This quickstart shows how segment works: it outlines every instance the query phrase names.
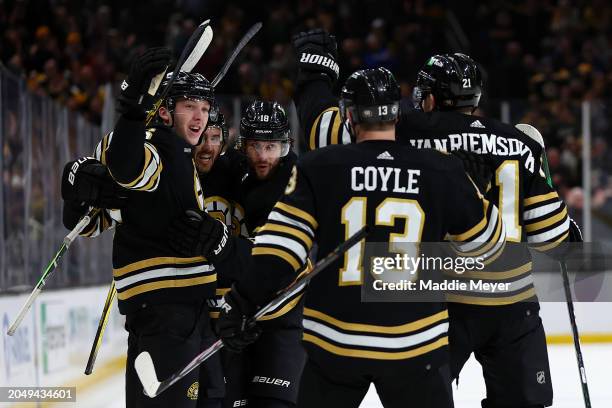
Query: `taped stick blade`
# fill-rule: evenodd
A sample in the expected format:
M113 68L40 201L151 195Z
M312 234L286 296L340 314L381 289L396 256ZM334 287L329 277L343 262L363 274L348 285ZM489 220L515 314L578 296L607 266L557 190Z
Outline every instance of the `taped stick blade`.
M213 31L211 27L207 26L204 31L202 35L194 47L194 48L181 67L180 70L184 72L191 72L197 64L209 46L212 41L213 37ZM205 23L210 21L208 19Z
M522 123L520 124L516 124L515 127L516 128L520 131L525 134L533 140L537 142L541 147L544 147L544 142L543 138L541 134L534 126L527 124Z
M135 360L134 365L139 378L147 395L152 398L156 396L160 385L158 380L152 358L148 352L144 351L139 354Z

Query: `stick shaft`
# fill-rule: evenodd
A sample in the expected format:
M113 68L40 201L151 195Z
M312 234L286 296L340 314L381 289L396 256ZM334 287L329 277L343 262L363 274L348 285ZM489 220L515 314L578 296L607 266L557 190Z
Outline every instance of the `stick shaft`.
M286 288L279 292L279 295L260 310L254 317L257 320L262 317L265 313L291 296L299 286L304 286L315 276L336 260L355 244L366 237L368 233L368 228L364 227L346 240L324 258L317 262L310 272L302 275ZM182 369L161 382L158 388L150 397L155 397L175 383L201 364L223 347L222 339L219 339L209 347L196 356L193 360ZM142 381L143 376L139 373L138 374Z
M562 260L559 264L561 270L566 300L576 356L584 402L586 408L591 408L591 404L586 375L586 371L582 354L578 329L575 315L574 308L566 262ZM538 133L536 140L542 147L542 166L549 186L553 189L553 185L548 164L544 142L542 136ZM528 134L528 136L533 137L532 135Z
M213 87L216 87L226 74L229 68L237 56L246 45L252 38L262 27L262 23L259 22L255 24L247 31L223 66L211 83Z
M12 336L15 332L29 310L35 300L41 292L46 282L46 280L57 267L59 261L70 245L73 241L83 230L89 223L92 217L96 215L99 210L97 209L92 209L65 237L62 244L57 252L46 267L37 283L25 303L20 310L15 320L8 329L7 334Z
M572 333L580 379L583 396L586 408L591 408L590 398L583 356L581 349L579 334L576 321L572 296L569 281L566 263L560 260L559 264L561 269L565 294L569 317Z
M102 313L98 325L97 329L84 373L87 375L91 374L97 357L98 352L102 343L102 340L108 321L113 302L116 295L115 281L113 280L108 292Z

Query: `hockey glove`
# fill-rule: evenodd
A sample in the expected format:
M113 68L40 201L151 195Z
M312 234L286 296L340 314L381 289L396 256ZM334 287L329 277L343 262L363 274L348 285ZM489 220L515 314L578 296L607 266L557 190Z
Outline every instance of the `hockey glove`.
M339 67L337 63L338 54L335 36L329 34L325 31L321 29L316 29L306 32L299 33L291 38L297 55L298 75L297 79L298 84L322 78L328 80L332 87L337 81L339 76Z
M132 63L128 77L121 84L121 93L118 99L118 112L131 120L144 120L146 116L146 111L151 108L154 96L148 93L150 87L153 79L158 75L164 72L170 62L171 56L171 52L169 48L163 47L149 48L141 55L135 58ZM158 88L154 87L153 92Z
M490 189L490 183L493 175L493 171L490 165L483 156L464 150L456 150L450 152L462 161L464 169L481 193L484 194Z
M64 225L66 229L71 230L75 227L83 216L87 214L89 210L89 206L75 201L64 201L63 205L63 209L62 220Z
M126 199L125 190L114 181L106 166L94 158L88 157L83 157L73 161L69 162L65 165L62 176L61 194L64 201L74 203L69 207L73 208L85 206L92 206L98 208L117 209L124 208L126 204Z
M257 326L255 321L252 317L256 311L256 307L239 293L236 287L232 286L231 290L224 295L224 299L216 326L218 336L222 339L224 345L228 350L236 353L240 352L250 344L256 341L261 333L261 329Z
M206 212L198 210L187 210L184 215L178 218L170 225L168 235L171 248L182 255L187 257L198 256L204 256L214 264L221 262L232 252L233 244L233 240L230 236L227 226L220 221L212 217Z

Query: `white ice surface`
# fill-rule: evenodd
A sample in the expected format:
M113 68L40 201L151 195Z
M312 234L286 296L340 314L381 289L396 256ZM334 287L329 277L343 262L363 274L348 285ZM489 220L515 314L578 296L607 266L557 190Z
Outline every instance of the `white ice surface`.
M554 408L579 408L584 407L578 376L573 345L555 345L549 347L549 353L554 392ZM612 407L612 383L610 375L610 368L612 361L612 344L583 344L583 350L593 408L607 408ZM77 403L53 405L62 406L96 408L124 408L124 380L122 372L77 395ZM472 357L466 365L462 373L459 388L454 387L455 408L467 408L480 407L480 401L483 397L485 392L479 364ZM359 408L377 408L382 407L373 386Z

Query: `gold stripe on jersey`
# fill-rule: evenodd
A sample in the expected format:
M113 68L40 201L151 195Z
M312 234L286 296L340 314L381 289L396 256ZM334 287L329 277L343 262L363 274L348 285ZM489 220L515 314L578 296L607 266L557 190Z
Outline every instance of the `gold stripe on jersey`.
M105 165L107 164L106 161L106 151L108 147L108 141L110 134L106 134L102 139L101 143L99 160ZM96 152L97 154L97 150L96 148Z
M461 250L462 243L465 243L465 241L455 246L458 247L461 256L472 257L477 257L487 253L493 249L497 245L498 245L503 238L501 235L503 230L505 231L503 222L496 218L492 219L496 222L494 233L486 240L478 240L474 242L482 242L483 244L475 250L467 251ZM495 253L488 256L488 258L499 252L499 248ZM479 236L477 239L481 237Z
M274 217L270 217L270 221L261 228L255 238L255 245L253 251L253 255L261 254L276 255L287 261L297 270L292 260L296 261L298 266L302 266L306 263L309 252L312 246L312 231L305 222L299 223L303 228L297 227L294 222L291 227L275 223ZM285 220L289 222L296 221L298 217L293 216L297 209L282 203L277 203L277 206L282 207L288 212L287 210L293 211L292 217L285 216ZM279 211L273 211L273 214L279 214ZM305 228L309 230L307 234L304 229ZM269 249L275 249L274 253Z
M504 241L502 245L494 254L495 255L488 256L483 262L484 265L490 265L494 263L504 252L506 248L508 241L506 241L508 240Z
M391 352L371 351L351 348L341 347L332 344L309 333L304 333L303 337L303 341L312 343L331 353L347 357L372 359L377 360L404 360L422 355L448 345L448 337L445 336L432 343L407 351L399 352Z
M270 314L266 314L259 319L261 321L271 320L279 317L284 315L294 308L301 300L303 296L303 291L301 294L293 299L280 309Z
M330 145L342 144L345 141L340 140L340 134L342 130L342 121L338 106L334 106L326 109L319 114L315 120L310 130L309 143L309 150L313 150Z
M307 212L298 208L294 207L290 205L279 201L274 207L286 212L306 222L310 225L313 230L317 229L318 223L314 217Z
M157 187L159 184L159 177L163 168L163 164L160 162L155 172L148 183L144 186L142 188L138 188L138 190L145 191L154 191Z
M545 229L550 226L559 222L567 217L567 208L564 206L562 206L562 210L555 215L534 223L526 223L525 226L527 232L531 234L537 231Z
M530 247L540 252L545 252L555 248L565 241L566 241L569 235L569 231L568 231L553 242L542 243L540 244L536 243L530 244Z
M151 150L147 148L146 144L145 142L144 149L144 155L145 153L144 161L144 165L141 172L133 181L126 183L118 183L121 185L126 188L132 188L141 181L145 174L145 173L149 166L151 162L152 158L152 154Z
M538 195L526 198L523 201L524 206L527 207L537 203L553 199L559 199L558 195L556 191L552 191L552 192L546 194Z
M252 249L252 256L263 255L276 256L282 259L291 265L295 272L302 267L302 265L299 260L295 258L292 254L284 250L277 248L262 246L257 246Z
M155 282L151 282L139 285L121 292L119 290L117 296L119 300L126 300L134 296L147 292L163 289L178 288L201 285L211 283L216 281L216 274L209 275L193 278L164 280Z
M471 296L451 294L447 294L447 302L466 304L488 306L502 306L517 303L531 298L536 296L535 288L532 287L527 290L516 295L503 297L491 297Z
M307 234L295 228L287 226L271 223L269 222L260 228L256 229L257 233L263 233L269 231L275 232L279 232L294 236L302 241L307 245L309 250L312 246L312 238Z
M311 128L310 134L309 143L310 150L315 150L317 147L316 139L317 139L318 134L317 130L322 116L325 112L325 110L318 115L313 124Z
M515 278L532 270L532 262L528 262L520 266L506 271L473 271L465 272L461 277L477 279L499 280Z
M338 138L340 137L340 126L342 123L342 121L339 113L334 120L334 124L332 127L332 140L331 144L334 145L339 144Z
M304 316L312 317L330 324L344 330L371 333L394 334L404 334L421 329L434 324L443 320L448 319L448 311L444 310L433 315L405 324L393 326L387 326L345 322L332 317L322 312L309 308L305 307L303 312Z
M82 236L88 237L92 237L95 232L97 232L98 228L99 218L101 216L99 212L92 220L88 226L79 234Z
M486 229L489 221L487 215L488 214L489 202L488 200L483 200L483 218L474 226L468 230L462 233L454 235L448 234L449 238L454 241L463 242L476 235L480 235L482 231Z
M135 262L119 268L113 269L113 275L116 277L120 277L134 271L154 266L169 265L182 265L202 263L207 261L205 257L200 256L196 257L187 258L167 257L161 257L151 258Z

